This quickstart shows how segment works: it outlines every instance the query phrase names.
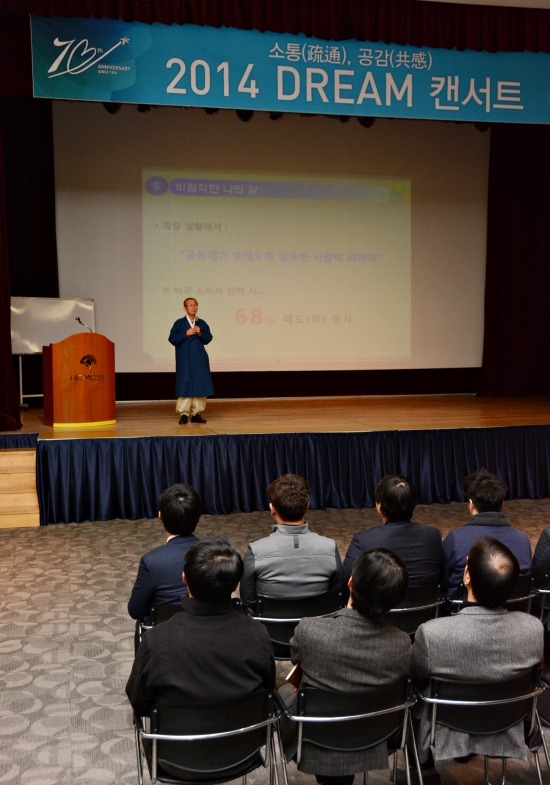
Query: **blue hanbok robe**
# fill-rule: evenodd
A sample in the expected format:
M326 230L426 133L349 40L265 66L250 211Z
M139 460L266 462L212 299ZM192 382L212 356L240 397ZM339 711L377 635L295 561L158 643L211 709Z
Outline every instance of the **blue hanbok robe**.
M186 332L191 325L186 316L175 322L172 328L168 339L171 344L175 346L176 360L176 386L175 391L176 397L191 398L208 397L215 393L211 376L208 355L204 346L210 342L213 336L207 323L201 319L196 319L195 324L200 327L201 335L186 336Z

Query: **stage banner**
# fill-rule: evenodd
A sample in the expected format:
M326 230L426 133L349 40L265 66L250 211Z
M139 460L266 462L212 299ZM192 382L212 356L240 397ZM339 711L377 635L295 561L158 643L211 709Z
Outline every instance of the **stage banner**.
M424 48L359 41L327 41L299 35L186 25L167 25L92 18L47 18L31 15L34 96L47 98L108 102L356 116L486 122L550 124L550 53L504 52L495 53Z

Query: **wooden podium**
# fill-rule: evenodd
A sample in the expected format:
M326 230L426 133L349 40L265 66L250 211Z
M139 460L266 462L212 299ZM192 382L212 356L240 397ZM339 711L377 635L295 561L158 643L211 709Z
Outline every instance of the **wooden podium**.
M109 425L116 424L114 343L100 333L76 333L60 341L43 347L44 423L49 426L67 428Z

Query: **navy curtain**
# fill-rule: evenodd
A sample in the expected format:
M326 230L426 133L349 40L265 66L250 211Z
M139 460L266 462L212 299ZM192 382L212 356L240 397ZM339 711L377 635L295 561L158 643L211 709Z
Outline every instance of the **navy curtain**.
M38 489L42 524L156 517L160 493L171 483L187 482L197 489L203 499L205 513L218 515L267 509L267 486L276 476L289 471L305 476L312 487L312 509L372 507L374 486L385 473L405 473L417 487L419 504L463 501L462 478L481 465L505 478L512 498L542 498L550 496L550 426L521 427L335 434L289 434L222 436L68 440L39 440L37 461Z

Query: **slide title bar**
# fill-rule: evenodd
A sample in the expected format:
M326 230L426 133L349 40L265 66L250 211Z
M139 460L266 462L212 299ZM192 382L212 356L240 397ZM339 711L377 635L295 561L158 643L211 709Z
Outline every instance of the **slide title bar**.
M483 52L436 49L357 41L327 41L299 35L185 25L167 25L92 18L47 18L31 15L34 96L46 98L144 104L343 115L481 122L550 123L550 54L525 52Z

